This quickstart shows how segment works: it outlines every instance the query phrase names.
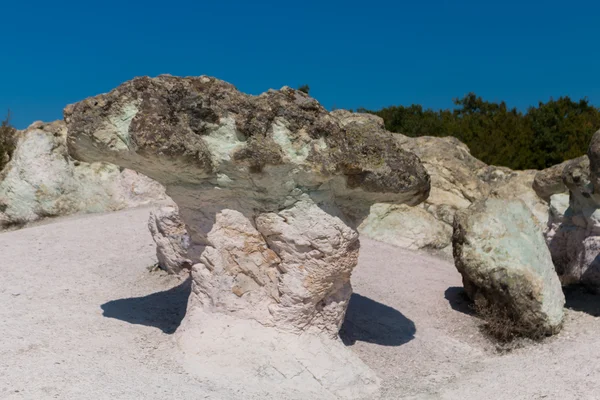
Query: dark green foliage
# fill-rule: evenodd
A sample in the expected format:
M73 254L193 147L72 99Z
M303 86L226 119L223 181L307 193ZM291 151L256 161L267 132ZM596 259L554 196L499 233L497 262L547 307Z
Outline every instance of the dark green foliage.
M10 125L10 111L5 120L0 123L0 172L10 160L14 151L15 147L15 134L16 130Z
M358 112L371 112L383 118L387 129L413 137L418 136L454 136L467 144L474 156L489 164L505 166L515 169L541 169L585 154L591 137L596 130L600 129L600 110L590 105L586 99L576 102L567 97L562 97L557 100L552 99L546 103L539 103L538 107L530 107L525 114L515 108L508 108L505 102L497 103L488 102L472 93L463 98L454 100L455 110L439 110L423 109L421 105L401 106L394 106L375 111L359 109Z
M305 85L307 84L303 85L299 87L298 86L298 90L303 92L307 94L309 94L310 89L309 85Z

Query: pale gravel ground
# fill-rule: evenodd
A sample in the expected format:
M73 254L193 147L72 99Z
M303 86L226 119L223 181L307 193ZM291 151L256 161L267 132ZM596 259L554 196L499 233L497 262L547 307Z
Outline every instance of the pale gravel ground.
M101 215L72 217L0 235L0 399L248 399L241 393L232 393L196 379L183 371L171 334L183 314L188 288L175 278L147 270L155 262L154 245L146 227L148 208ZM347 344L383 378L383 399L443 400L600 399L600 320L589 314L600 315L600 298L576 290L568 296L570 306L587 312L568 310L566 329L557 337L540 344L532 344L506 355L499 355L477 330L478 321L469 314L460 294L461 279L449 261L368 240L362 239L361 258L353 279L355 293L342 334Z

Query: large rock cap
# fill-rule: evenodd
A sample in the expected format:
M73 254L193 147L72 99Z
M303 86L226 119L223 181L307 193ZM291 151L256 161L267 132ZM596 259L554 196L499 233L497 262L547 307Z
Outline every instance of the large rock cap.
M453 248L456 268L462 274L465 290L472 299L500 312L507 313L514 322L517 332L528 335L551 334L556 333L561 327L563 316L564 296L542 233L528 207L521 201L490 198L457 213L455 217L453 240Z
M207 76L183 78L168 76L154 78L142 77L125 83L107 94L97 96L67 107L64 113L69 131L69 148L72 155L84 161L111 161L125 167L130 167L166 184L177 182L196 183L207 180L219 186L245 186L253 191L257 200L284 198L299 187L310 190L329 182L337 196L368 197L383 200L418 203L427 197L429 190L429 177L417 156L402 149L387 132L375 124L366 126L359 121L342 126L338 118L326 111L317 101L298 91L285 87L278 91L271 90L259 96L252 96L241 93L228 83ZM267 182L261 183L259 177L278 175L278 183L265 192Z

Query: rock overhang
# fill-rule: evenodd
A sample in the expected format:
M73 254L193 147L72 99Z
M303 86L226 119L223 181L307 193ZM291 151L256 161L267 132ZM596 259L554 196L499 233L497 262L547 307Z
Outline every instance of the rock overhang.
M392 136L377 123L369 124L352 121L343 124L335 113L329 113L315 100L303 93L286 87L254 96L241 93L228 83L210 77L184 78L161 76L156 78L140 77L127 82L110 92L66 107L64 114L69 131L68 142L69 150L73 157L86 161L106 161L137 170L165 184L195 184L204 183L226 189L249 190L265 199L293 195L295 188L304 192L332 190L334 197L364 199L376 202L418 203L427 197L430 189L429 176L417 156L402 149Z

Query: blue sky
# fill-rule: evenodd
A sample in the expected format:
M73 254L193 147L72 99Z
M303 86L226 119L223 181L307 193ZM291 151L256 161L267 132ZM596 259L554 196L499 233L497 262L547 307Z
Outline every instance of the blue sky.
M432 108L452 107L452 99L473 91L489 100L505 100L509 105L523 108L554 96L588 97L593 104L600 105L600 63L598 17L600 13L600 2L588 0L576 1L433 1L314 1L234 0L196 1L70 1L8 0L3 2L0 35L3 39L0 60L0 110L12 109L14 125L22 129L33 121L60 119L65 105L111 89L134 76L168 73L175 75L211 75L229 81L245 92L257 94L271 88L309 84L312 95L328 108L377 108L388 105L417 103Z

